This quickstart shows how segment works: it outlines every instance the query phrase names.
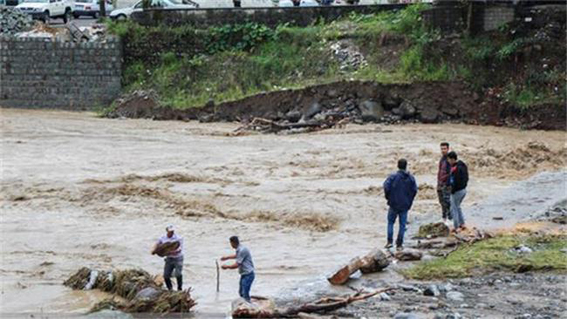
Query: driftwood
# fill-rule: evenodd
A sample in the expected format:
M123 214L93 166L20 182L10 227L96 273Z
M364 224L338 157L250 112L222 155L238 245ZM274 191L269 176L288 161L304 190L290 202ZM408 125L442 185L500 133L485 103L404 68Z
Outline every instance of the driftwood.
M98 289L123 298L120 302L113 298L106 300L94 305L90 312L95 312L100 310L109 308L122 310L126 312L177 313L184 313L188 312L197 304L190 294L190 290L173 292L162 288L161 284L157 284L155 278L145 271L140 269L134 269L110 271L99 271L93 270L83 267L63 283L73 289ZM94 283L92 286L88 283Z
M331 284L336 285L341 285L346 283L349 279L350 275L359 270L364 273L370 273L379 271L387 267L390 262L386 254L380 250L376 249L368 254L362 258L358 257L351 259L349 263L341 267L330 275L327 279Z
M285 318L296 317L300 314L321 313L332 311L345 307L354 302L370 298L381 293L393 290L395 288L385 288L368 293L358 292L356 294L344 297L327 297L295 307L291 307L284 309L276 309L270 310L269 307L258 304L258 307L251 306L243 307L241 303L236 306L233 303L233 318Z
M445 239L425 240L420 240L414 248L421 249L441 249L452 248L457 247L462 244L471 244L481 240L494 237L491 233L474 228L472 230L459 233L454 233L449 237Z
M154 253L161 257L165 257L179 248L180 244L177 240L173 242L167 242L156 246L156 247L153 252Z
M348 123L348 119L340 116L335 116L331 114L326 116L324 120L313 120L306 122L291 123L285 122L278 122L262 118L255 118L250 122L236 129L232 134L237 134L243 131L248 130L259 131L265 133L277 133L281 131L302 129L306 131L315 131L330 128L336 126L342 127Z

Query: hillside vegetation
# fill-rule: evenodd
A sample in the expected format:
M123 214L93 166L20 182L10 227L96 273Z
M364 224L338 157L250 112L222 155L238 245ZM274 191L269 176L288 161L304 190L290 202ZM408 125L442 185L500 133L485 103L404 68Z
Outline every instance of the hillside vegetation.
M447 36L425 27L419 14L427 5L418 4L396 12L385 12L368 15L353 14L341 20L328 23L321 21L309 27L296 27L285 25L272 28L252 23L197 29L190 27L143 27L131 22L123 23L109 22L109 30L124 38L125 66L123 81L127 90L150 89L157 91L163 105L178 108L201 106L211 101L218 103L237 99L263 92L345 80L372 80L383 83L402 83L426 81L464 81L481 96L499 103L508 103L524 110L542 104L564 105L567 93L565 63L565 19L558 16L549 16L555 23L533 28L513 24L504 25L497 31L472 37L465 34Z

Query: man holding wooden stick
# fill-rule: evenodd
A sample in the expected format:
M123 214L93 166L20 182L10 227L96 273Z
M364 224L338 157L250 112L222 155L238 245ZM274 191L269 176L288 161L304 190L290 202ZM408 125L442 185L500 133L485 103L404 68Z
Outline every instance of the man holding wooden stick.
M232 248L236 250L236 254L221 257L221 261L225 261L231 259L236 259L235 263L221 266L222 269L238 269L239 273L241 276L239 286L239 295L248 302L251 302L250 291L252 284L255 278L253 260L250 251L245 247L241 245L237 236L232 236L229 240Z

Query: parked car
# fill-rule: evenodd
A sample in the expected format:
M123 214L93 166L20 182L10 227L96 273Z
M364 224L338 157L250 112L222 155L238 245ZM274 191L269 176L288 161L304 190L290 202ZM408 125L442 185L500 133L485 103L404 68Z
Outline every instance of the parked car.
M32 18L41 20L46 23L51 19L58 18L62 18L65 24L72 18L73 8L74 3L70 0L25 0L15 7L17 9L32 16Z
M319 6L318 2L314 0L280 0L278 6L281 7L291 7L295 6L306 7Z
M78 18L81 16L90 16L98 20L100 13L100 7L99 0L75 0L75 5L73 13L74 18ZM106 0L105 5L105 12L112 12L113 8L112 1Z
M22 0L0 0L0 5L11 6L16 6L22 2Z
M186 9L194 9L199 7L199 5L193 1L187 0L180 1L176 0L152 0L150 6L151 8ZM129 18L133 12L139 11L143 11L143 5L142 1L138 1L132 6L120 9L113 10L108 16L112 19L119 20L123 20Z

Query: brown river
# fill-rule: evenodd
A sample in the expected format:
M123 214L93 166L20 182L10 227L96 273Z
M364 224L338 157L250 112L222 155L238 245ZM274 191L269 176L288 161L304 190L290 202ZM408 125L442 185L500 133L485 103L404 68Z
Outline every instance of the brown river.
M394 126L371 124L297 135L260 135L230 136L239 124L227 123L213 124L103 119L89 113L0 109L2 174L0 203L1 215L0 315L31 313L54 314L81 314L107 295L96 291L72 291L62 285L63 281L81 266L99 269L142 268L153 274L161 274L164 261L148 252L167 224L175 224L185 243L184 281L197 301L196 314L226 314L237 295L238 277L236 271L221 271L220 292L216 292L216 259L231 252L227 238L236 234L251 251L257 269L252 294L269 296L307 279L323 276L344 262L385 242L386 205L381 188L382 181L394 170L398 158L405 157L420 186L418 198L410 214L410 223L415 217L440 215L435 192L435 178L439 143L447 140L469 166L471 177L465 208L482 203L483 199L504 190L513 183L544 171L556 171L565 167L565 132L523 131L515 129L454 124L438 125L413 124Z

